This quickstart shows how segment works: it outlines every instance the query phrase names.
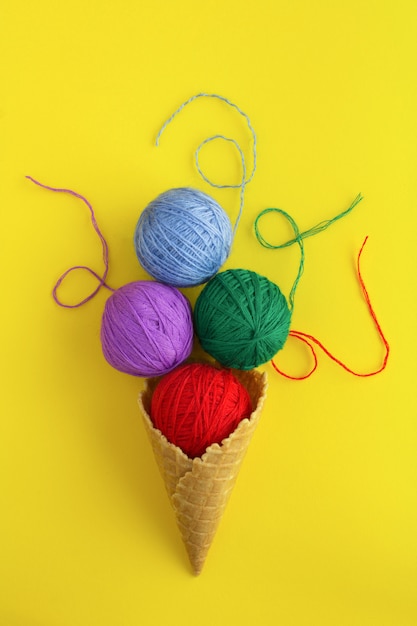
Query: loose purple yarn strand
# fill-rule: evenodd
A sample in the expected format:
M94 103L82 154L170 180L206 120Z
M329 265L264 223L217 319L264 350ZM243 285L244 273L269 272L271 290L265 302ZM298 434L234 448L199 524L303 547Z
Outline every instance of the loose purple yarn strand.
M42 184L31 176L25 176L33 183L44 189L60 193L67 193L81 200L86 204L90 211L92 224L102 244L104 266L105 264L105 270L102 277L89 267L80 265L71 267L62 274L57 281L53 289L52 294L55 301L59 306L66 308L78 308L93 298L98 292L103 287L111 291L115 290L105 283L109 269L109 259L108 244L100 230L96 220L94 211L92 206L84 196L72 190L64 188L56 188ZM58 289L65 278L68 274L75 270L81 270L79 269L88 271L92 275L100 282L94 291L78 303L70 305L65 303L60 300L57 293Z

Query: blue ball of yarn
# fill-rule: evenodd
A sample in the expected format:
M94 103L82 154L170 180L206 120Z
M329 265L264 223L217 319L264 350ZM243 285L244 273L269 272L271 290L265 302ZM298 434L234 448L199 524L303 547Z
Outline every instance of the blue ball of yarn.
M216 274L229 255L233 236L231 223L223 208L211 196L192 188L175 188L162 193L145 208L138 221L135 232L134 240L137 257L143 268L157 281L176 287L189 287L203 284Z

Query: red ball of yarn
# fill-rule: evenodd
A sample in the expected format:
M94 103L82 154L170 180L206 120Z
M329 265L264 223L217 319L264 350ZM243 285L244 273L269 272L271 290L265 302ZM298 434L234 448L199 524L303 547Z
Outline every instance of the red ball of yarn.
M200 457L207 447L214 443L219 443L233 432L241 420L249 417L252 411L252 405L249 393L230 370L218 368L209 364L194 363L180 366L163 377L156 387L152 397L150 411L154 426L162 432L169 441L179 447L191 458Z

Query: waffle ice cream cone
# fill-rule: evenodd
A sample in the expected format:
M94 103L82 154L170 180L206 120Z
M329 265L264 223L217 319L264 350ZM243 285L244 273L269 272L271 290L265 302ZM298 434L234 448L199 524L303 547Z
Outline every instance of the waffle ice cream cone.
M193 570L196 575L200 573L236 480L243 459L260 417L266 394L267 378L265 373L261 374L255 370L249 371L232 370L235 375L248 391L252 401L253 411L250 417L241 421L233 433L219 445L215 444L209 446L202 457L191 459L178 447L168 442L164 435L153 426L150 416L150 407L152 394L158 382L158 378L146 380L146 389L139 395L139 403L147 432L175 514L176 518Z

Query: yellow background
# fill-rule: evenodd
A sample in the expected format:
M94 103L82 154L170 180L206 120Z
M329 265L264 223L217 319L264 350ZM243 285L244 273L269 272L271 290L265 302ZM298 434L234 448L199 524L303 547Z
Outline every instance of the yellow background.
M328 0L190 1L3 0L0 17L1 405L0 442L0 626L125 626L162 624L324 626L415 626L417 622L416 288L417 6L414 0ZM298 250L266 251L254 239L253 220L267 206L283 207L304 229L345 209L360 191L366 197L353 213L319 236L306 240L306 268L296 296L293 328L314 334L345 363L364 372L378 367L384 352L358 287L354 264L362 240L369 235L361 267L375 310L393 350L385 373L370 379L353 378L321 353L317 373L305 382L286 381L266 365L270 383L267 405L201 577L193 578L138 412L136 399L143 382L110 369L102 357L99 336L100 317L107 294L103 289L92 302L73 312L56 307L49 293L59 274L73 264L87 264L101 272L101 250L82 202L38 189L24 178L27 173L49 185L71 187L91 200L110 247L110 285L146 277L135 259L132 232L141 209L159 193L173 186L193 185L217 197L234 221L238 206L238 191L212 191L198 176L191 156L201 139L218 132L237 138L250 162L249 137L240 117L219 102L195 102L168 128L158 149L152 144L160 126L182 101L202 90L228 96L249 114L258 136L258 170L247 190L244 214L227 267L247 267L268 275L288 294L297 269ZM210 146L202 156L207 172L220 183L239 180L238 162L227 146ZM300 374L311 364L307 352L290 342L278 360L288 370ZM79 273L62 290L63 297L76 298L95 285ZM289 236L288 227L278 219L267 228L277 243Z

